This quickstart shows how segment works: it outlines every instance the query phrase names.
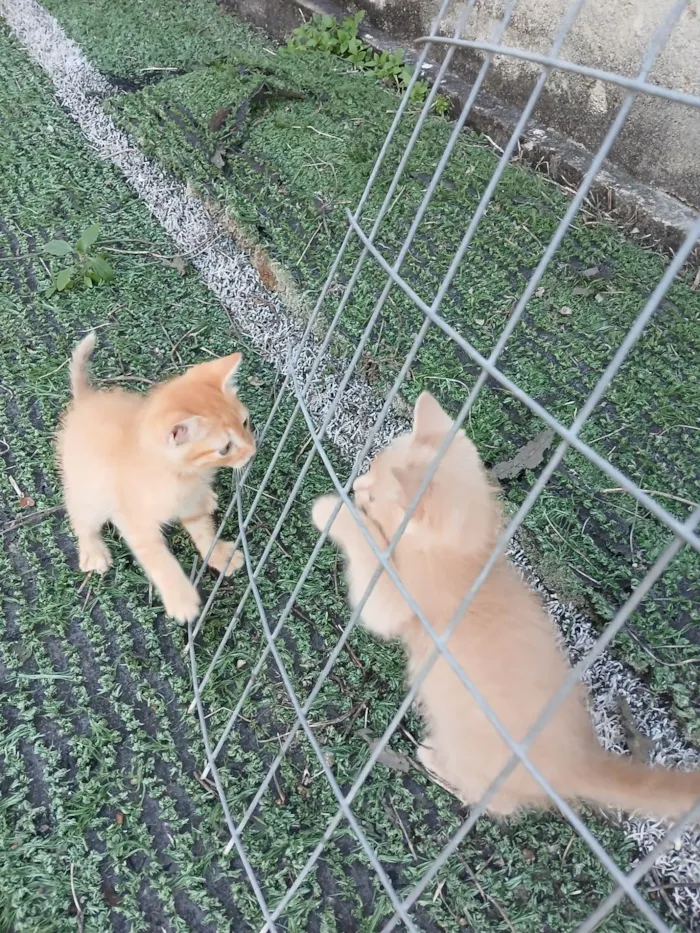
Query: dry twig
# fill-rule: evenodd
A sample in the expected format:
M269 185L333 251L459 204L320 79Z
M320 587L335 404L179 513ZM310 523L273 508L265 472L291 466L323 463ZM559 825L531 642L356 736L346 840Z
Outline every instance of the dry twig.
M58 505L53 507L46 509L29 513L7 524L0 530L0 534L4 535L25 524L33 524L36 520L40 521L52 514L62 511L66 508L62 505Z
M74 866L71 861L70 868L70 881L72 897L76 912L77 929L79 933L83 933L84 927L84 913L80 902L77 896L74 881Z

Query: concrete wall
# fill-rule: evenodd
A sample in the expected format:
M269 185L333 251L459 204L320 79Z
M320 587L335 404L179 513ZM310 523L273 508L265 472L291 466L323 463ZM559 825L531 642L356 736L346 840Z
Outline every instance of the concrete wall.
M700 110L647 96L636 101L611 158L637 178L700 208ZM560 54L573 61L631 77L637 76L649 40L676 0L587 0ZM557 72L549 78L534 118L595 151L625 96L621 89L598 81ZM700 0L691 0L651 72L650 81L700 96ZM501 43L547 54L569 0L519 0ZM348 7L367 10L367 22L408 43L419 35L427 33L441 0L353 0ZM484 89L509 104L523 105L540 72L537 66L500 55L495 60ZM503 0L478 0L463 37L489 40L503 13ZM471 81L482 61L479 53L460 51L454 58L454 72ZM452 3L441 32L451 34L464 5L463 0Z

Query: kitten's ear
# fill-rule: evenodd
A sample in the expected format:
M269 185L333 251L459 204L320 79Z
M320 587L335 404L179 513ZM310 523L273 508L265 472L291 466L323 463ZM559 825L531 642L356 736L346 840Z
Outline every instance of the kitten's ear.
M421 441L444 436L453 425L453 421L436 400L429 392L423 391L417 400L414 409L413 432L414 438Z
M235 377L238 369L242 361L242 354L238 352L222 358L218 362L220 366L220 372L222 380L221 387L224 393L235 391L236 387Z
M410 489L413 484L412 483L411 471L407 467L401 466L395 466L391 468L391 472L401 488L402 492L407 500L410 498Z
M204 422L202 418L198 416L193 416L175 423L171 428L168 437L168 442L170 446L179 447L198 439L204 432Z
M417 493L424 475L421 471L408 466L396 466L392 468L392 472L400 487L400 503L404 510L408 508ZM414 512L414 518L418 518L422 517L425 498L427 491L426 490L419 501Z

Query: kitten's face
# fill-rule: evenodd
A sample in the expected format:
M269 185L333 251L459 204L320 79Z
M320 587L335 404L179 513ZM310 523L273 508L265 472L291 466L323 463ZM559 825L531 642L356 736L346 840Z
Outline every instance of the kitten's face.
M228 408L220 411L205 411L202 417L204 433L193 442L187 455L189 462L203 467L216 469L222 467L240 469L252 458L256 449L255 439L251 428L248 410L239 399L235 392L231 391L227 395Z
M355 503L359 511L372 521L382 532L387 541L391 539L402 519L406 508L405 496L396 471L406 467L410 456L412 435L405 435L398 438L386 449L378 454L372 462L368 471L356 479L353 485Z
M165 385L162 390L165 405L160 420L166 424L166 443L171 454L188 470L210 470L226 467L240 470L252 457L257 449L248 411L237 395L234 378L241 361L240 353L216 360L194 366L182 376Z
M386 449L375 457L368 472L358 478L353 485L356 504L390 539L419 490L423 480L453 422L429 393L424 392L415 404L413 432L398 438ZM450 444L420 500L407 529L434 529L442 531L464 518L474 497L475 482L482 495L488 495L478 456L472 443L460 429Z

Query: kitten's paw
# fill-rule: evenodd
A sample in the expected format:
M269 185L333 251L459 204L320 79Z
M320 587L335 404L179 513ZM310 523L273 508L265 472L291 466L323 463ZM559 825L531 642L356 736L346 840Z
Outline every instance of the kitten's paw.
M93 572L100 574L104 574L109 568L112 562L112 558L109 550L104 542L100 539L96 539L80 545L79 564L81 571L86 573Z
M435 751L432 747L422 744L418 747L416 755L421 765L427 770L436 776L440 775L439 767Z
M311 516L313 524L319 531L323 531L339 500L338 496L334 494L330 494L317 498L313 503Z
M213 490L209 489L206 492L202 501L202 506L205 513L210 515L216 512L218 507L218 496Z
M196 588L183 576L182 581L175 585L171 585L167 593L162 593L164 606L167 614L171 617L182 623L193 621L198 615L201 602L200 596Z
M226 577L230 576L242 567L244 563L244 558L242 553L239 549L234 552L230 562L229 561L233 548L233 542L220 540L216 545L208 561L208 565L214 570L221 573L226 566L225 575Z

